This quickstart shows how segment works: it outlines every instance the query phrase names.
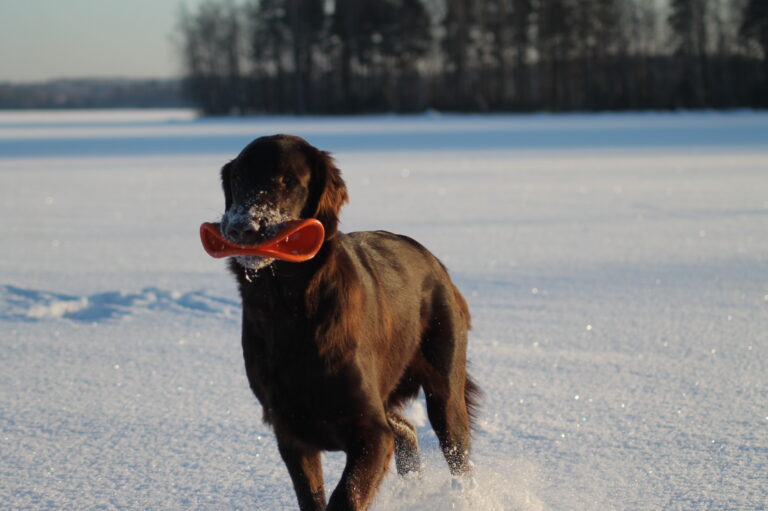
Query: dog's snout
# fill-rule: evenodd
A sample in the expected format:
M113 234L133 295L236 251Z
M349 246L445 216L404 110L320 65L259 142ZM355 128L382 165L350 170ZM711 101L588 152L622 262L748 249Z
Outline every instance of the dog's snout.
M241 225L237 225L233 223L230 223L222 227L222 232L224 236L233 241L239 242L243 236L246 229Z
M234 204L224 213L221 219L220 229L225 238L237 244L246 245L258 243L276 232L280 224L292 218L270 203L260 202L258 203Z
M220 228L223 235L228 239L233 242L241 244L246 244L254 242L261 227L259 222L250 215L241 214L230 211L225 214L222 218Z

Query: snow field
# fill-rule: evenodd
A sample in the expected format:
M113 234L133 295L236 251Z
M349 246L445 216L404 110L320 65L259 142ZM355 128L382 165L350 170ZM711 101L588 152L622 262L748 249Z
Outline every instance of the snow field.
M760 113L509 116L442 116L232 120L194 120L187 112L39 113L29 116L0 113L0 364L1 508L8 509L295 509L295 499L270 430L260 423L260 409L247 387L239 347L239 307L235 284L220 262L207 257L198 243L197 226L223 213L217 170L251 138L282 131L302 135L322 149L334 151L352 197L342 216L342 230L386 229L416 237L444 261L472 308L474 328L470 338L471 372L486 392L474 442L477 488L459 490L449 476L419 400L410 408L427 465L421 481L386 477L374 510L762 509L768 507L768 234L768 115ZM329 491L339 477L344 457L334 452L324 457Z

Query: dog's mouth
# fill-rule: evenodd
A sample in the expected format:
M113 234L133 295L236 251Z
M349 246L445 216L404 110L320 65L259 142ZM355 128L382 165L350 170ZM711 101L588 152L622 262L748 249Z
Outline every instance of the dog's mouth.
M229 242L240 245L255 245L276 236L280 231L284 223L293 219L289 215L277 208L262 203L249 205L237 204L231 206L221 218L221 233Z
M258 269L267 265L276 259L292 262L302 262L311 259L319 250L323 244L325 232L322 223L316 218L286 221L264 232L275 231L273 235L267 234L260 243L247 244L233 243L223 232L222 225L214 223L205 223L201 225L200 232L202 244L207 253L215 258L234 256L242 266L253 269Z
M286 220L285 221L271 222L261 218L255 218L240 231L233 232L232 230L221 228L222 236L231 243L244 246L258 245L275 237L280 231Z
M246 278L250 278L250 272L256 272L264 268L269 266L277 260L274 258L255 256L235 256L234 258L238 265L239 265L246 270Z
M279 227L280 223L267 223L262 219L254 219L252 222L254 229L246 232L237 239L232 239L225 235L223 236L235 245L243 247L253 246L257 246L274 237L279 231ZM236 261L243 268L250 271L255 272L270 265L277 260L273 257L267 257L263 255L239 255L233 254ZM246 272L246 278L249 273Z
M302 262L312 258L321 247L325 236L323 225L317 219L296 219L282 210L263 204L232 205L222 217L220 223L204 223L200 228L201 241L206 252L214 258L233 257L238 265L252 273L270 265L277 260L293 262Z

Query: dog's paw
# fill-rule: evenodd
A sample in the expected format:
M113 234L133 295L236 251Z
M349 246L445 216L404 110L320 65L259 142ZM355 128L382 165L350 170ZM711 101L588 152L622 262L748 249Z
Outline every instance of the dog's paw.
M453 491L462 493L466 492L470 492L477 489L478 485L477 480L474 475L471 474L462 476L453 477L451 481L451 488Z

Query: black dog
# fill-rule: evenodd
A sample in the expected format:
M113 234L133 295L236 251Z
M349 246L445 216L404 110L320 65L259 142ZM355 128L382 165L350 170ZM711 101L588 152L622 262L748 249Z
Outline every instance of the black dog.
M463 475L469 473L470 421L479 391L466 372L466 350L470 316L467 304L450 279L443 265L421 245L410 238L382 231L343 234L337 230L339 210L348 199L345 184L331 157L296 136L278 135L256 139L221 170L226 207L221 224L222 233L234 243L251 244L273 236L285 220L314 217L322 221L327 235L319 254L305 263L292 263L256 257L234 257L229 266L237 278L243 303L242 344L247 375L252 389L263 408L264 420L274 428L280 453L289 471L301 510L326 510L320 450L343 450L347 456L344 472L326 507L330 510L362 510L368 507L394 453L398 474L417 471L420 466L415 428L399 414L402 405L424 388L428 414L452 474Z

